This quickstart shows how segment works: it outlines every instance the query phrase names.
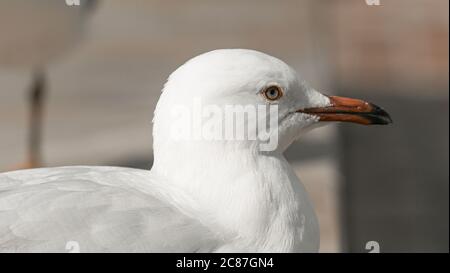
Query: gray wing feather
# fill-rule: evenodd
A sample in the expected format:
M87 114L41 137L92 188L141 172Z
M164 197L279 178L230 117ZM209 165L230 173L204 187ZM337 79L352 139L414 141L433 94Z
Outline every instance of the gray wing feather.
M218 241L212 232L198 221L182 213L161 196L145 193L133 186L134 181L139 181L148 176L148 171L118 168L84 167L70 167L65 168L41 169L0 174L0 251L13 252L66 252L66 243L74 241L78 243L81 252L209 252L217 248Z

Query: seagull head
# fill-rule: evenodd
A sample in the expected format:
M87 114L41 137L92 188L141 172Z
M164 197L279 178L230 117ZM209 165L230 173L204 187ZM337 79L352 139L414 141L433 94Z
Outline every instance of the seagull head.
M279 59L257 51L241 49L221 49L202 54L188 61L171 74L165 86L155 111L154 128L155 153L158 146L196 146L200 143L211 146L234 147L231 149L256 149L262 152L282 152L305 131L331 122L350 122L364 125L387 124L391 122L389 114L381 108L371 103L356 99L324 95L308 85L291 67Z
M176 191L186 193L187 201L183 203L183 208L195 207L194 213L232 238L240 238L237 249L261 249L267 252L278 251L317 251L319 240L317 222L306 192L296 176L292 168L283 155L283 151L307 130L334 121L351 122L366 125L391 123L389 115L378 106L361 100L324 95L311 87L290 67L281 60L257 51L238 49L223 49L206 53L189 60L170 75L155 110L153 133L154 164L151 170L155 176L160 177Z

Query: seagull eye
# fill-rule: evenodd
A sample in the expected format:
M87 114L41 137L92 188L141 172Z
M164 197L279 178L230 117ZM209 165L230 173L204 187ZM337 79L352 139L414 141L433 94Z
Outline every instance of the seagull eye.
M282 97L283 93L280 87L278 86L270 86L263 90L263 94L266 99L270 101L274 101L279 99Z

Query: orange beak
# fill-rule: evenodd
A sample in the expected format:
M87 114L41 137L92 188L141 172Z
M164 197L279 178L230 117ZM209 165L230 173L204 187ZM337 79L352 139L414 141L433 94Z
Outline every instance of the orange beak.
M374 104L364 101L356 99L334 96L329 96L331 106L323 107L309 108L296 111L299 112L317 116L318 116L320 121L335 121L348 122L366 125L372 125L376 124L381 125L392 123L392 119L388 113L380 107Z

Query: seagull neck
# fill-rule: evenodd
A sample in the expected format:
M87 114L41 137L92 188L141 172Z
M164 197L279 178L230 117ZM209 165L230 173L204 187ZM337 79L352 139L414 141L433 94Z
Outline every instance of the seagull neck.
M305 190L295 175L290 165L281 154L268 154L264 155L245 150L224 150L218 151L210 150L206 152L200 149L192 152L188 158L179 150L172 158L170 165L161 158L156 158L160 154L155 153L155 164L152 170L168 178L171 184L182 190L194 200L202 215L209 215L212 219L204 219L218 224L226 231L235 236L246 238L255 244L264 245L267 251L280 251L292 249L296 243L296 238L300 238L305 220L305 215L313 214Z

